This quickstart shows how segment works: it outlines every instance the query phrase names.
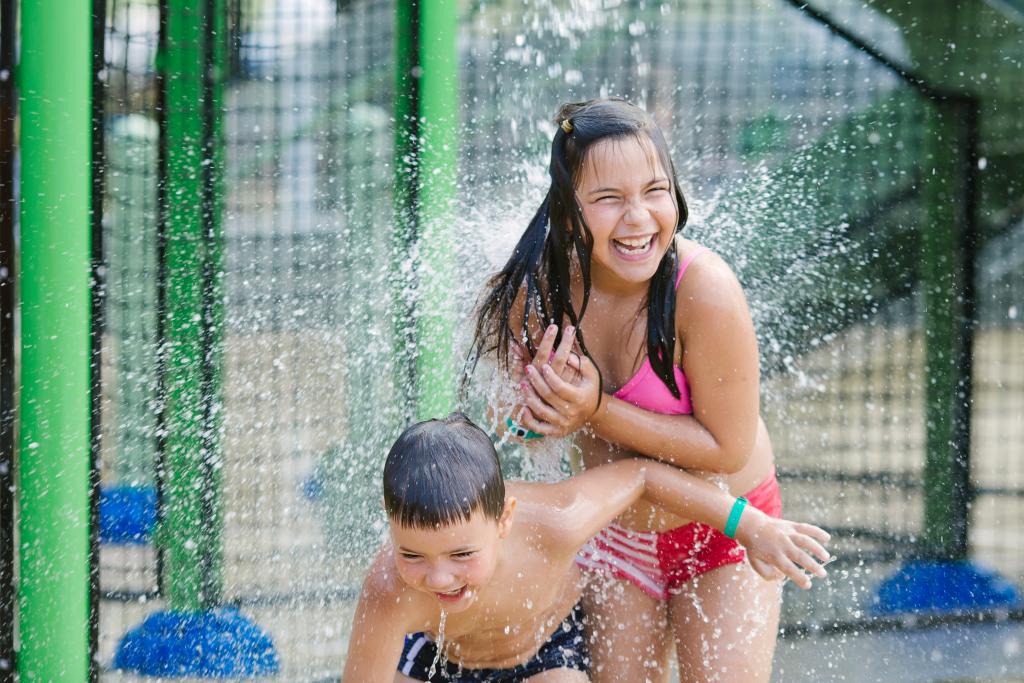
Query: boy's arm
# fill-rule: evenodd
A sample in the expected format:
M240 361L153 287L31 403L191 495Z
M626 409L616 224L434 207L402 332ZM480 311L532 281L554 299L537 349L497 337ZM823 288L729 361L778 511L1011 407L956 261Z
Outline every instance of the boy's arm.
M626 459L589 469L578 475L553 485L560 517L556 532L559 542L576 550L641 497L682 517L701 522L720 530L725 527L736 499L713 484L676 468L659 462L637 459ZM749 504L743 511L736 532L736 539L752 556L778 569L802 587L809 587L809 581L800 567L822 577L826 573L814 556L828 562L829 554L821 545L829 540L829 534L814 526L773 519Z
M711 483L670 466L648 460L629 458L591 468L563 481L550 485L562 517L559 526L566 534L558 541L574 547L580 546L631 506L642 498L661 505L678 516L704 523L719 529L723 529L735 499ZM658 478L659 472L669 487L652 487L650 483Z
M376 562L365 582L353 620L342 683L390 683L394 680L409 622L408 613L411 606L402 604L400 596L375 574Z

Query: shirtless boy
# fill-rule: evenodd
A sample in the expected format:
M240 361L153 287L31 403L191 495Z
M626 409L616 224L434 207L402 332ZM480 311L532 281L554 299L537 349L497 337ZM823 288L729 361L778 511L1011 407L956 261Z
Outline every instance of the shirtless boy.
M622 460L596 467L556 484L503 482L497 454L488 436L461 414L453 414L446 419L421 422L405 430L389 452L384 471L384 500L390 523L390 540L378 553L366 577L354 621L344 676L345 683L375 683L437 680L471 682L489 681L588 682L589 661L582 625L580 574L574 558L582 545L641 497L678 514L734 533L764 578L788 577L805 589L812 583L803 570L824 578L829 534L815 526L776 519L740 502L710 483L665 464L640 459Z

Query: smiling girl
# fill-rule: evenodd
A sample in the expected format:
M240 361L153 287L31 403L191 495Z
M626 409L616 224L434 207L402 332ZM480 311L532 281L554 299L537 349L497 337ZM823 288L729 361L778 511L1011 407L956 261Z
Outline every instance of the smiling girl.
M496 356L520 386L520 404L506 411L514 433L532 437L573 435L587 468L628 457L642 456L723 480L731 492L776 518L782 510L771 445L759 412L759 367L755 333L742 289L726 262L706 248L679 235L687 220L687 209L663 135L648 114L621 99L602 99L562 106L552 144L548 193L502 271L493 277L476 320L475 353ZM654 505L640 501L595 536L576 558L590 577L584 604L592 636L593 681L666 681L669 656L674 645L682 681L768 681L776 639L781 587L758 576L734 541L715 529L671 514Z

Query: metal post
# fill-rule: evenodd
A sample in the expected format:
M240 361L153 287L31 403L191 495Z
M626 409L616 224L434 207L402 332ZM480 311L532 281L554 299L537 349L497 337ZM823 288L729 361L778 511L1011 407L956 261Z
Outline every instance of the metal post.
M458 22L457 3L453 0L401 0L396 6L395 189L396 219L393 300L397 309L395 338L399 372L398 386L407 387L416 400L406 418L416 415L420 419L442 416L454 408L456 379L453 343L452 292L454 288L453 252L449 230L455 196L458 155L458 66L456 41ZM418 245L415 269L407 265L413 257L412 245Z
M14 549L14 465L15 431L14 425L15 349L14 331L16 296L15 229L15 175L16 159L15 126L17 106L14 78L16 53L17 0L0 0L0 683L14 683L14 624L15 620Z
M281 666L270 636L235 608L223 606L222 395L223 335L224 328L222 203L223 171L222 87L226 74L227 32L224 0L162 0L159 64L161 102L159 172L159 285L160 389L161 401L158 482L161 493L160 520L154 540L161 552L161 587L168 609L154 614L124 636L115 654L113 666L146 675L230 678L268 676L278 672Z
M925 512L922 551L927 557L949 561L966 560L970 486L968 469L973 306L973 291L974 205L967 195L974 192L971 169L965 170L975 157L963 112L971 104L957 100L935 102L928 148L931 170L926 174L925 203L928 218L922 233L921 279L925 354L926 461L924 470Z
M420 15L419 0L404 0L396 3L395 22L395 78L394 117L396 124L394 143L394 191L395 223L391 251L393 255L391 269L392 304L394 311L395 386L404 389L403 422L408 424L416 414L417 376L414 350L416 346L414 307L415 271L406 265L411 258L409 246L415 243L418 232L417 220L419 187L418 158L421 66L419 62Z
M22 386L20 398L20 646L18 666L20 680L85 681L90 675L89 629L90 403L90 200L92 55L91 50L91 1L39 0L23 4L20 83L22 96L21 245Z
M220 414L220 368L222 331L220 190L221 186L221 69L224 56L221 0L169 0L162 5L162 39L160 60L165 102L162 122L161 191L161 266L162 314L161 365L163 399L161 465L158 469L161 486L161 518L157 538L162 554L162 591L172 612L198 611L220 604L222 585L222 530Z
M452 293L454 285L452 237L450 231L453 203L455 199L458 156L459 93L457 47L458 12L456 0L432 0L419 3L420 123L419 178L419 284L417 306L418 389L417 412L420 419L442 416L454 408L456 378L453 343Z
M958 371L957 390L954 397L954 441L956 445L955 462L955 483L953 505L958 518L956 548L959 557L967 558L969 550L970 509L976 494L970 472L970 459L972 442L974 343L977 324L976 277L977 250L980 241L978 212L980 187L979 176L980 108L978 101L972 98L960 102L959 110L962 135L960 167L963 180L963 210L959 246L961 277L961 316L958 345L960 356L956 364Z
M98 651L100 578L99 561L99 509L101 441L102 437L102 338L106 326L105 307L106 288L103 234L103 200L105 193L105 145L104 141L106 88L104 77L105 62L106 0L92 0L92 110L91 271L92 283L90 304L91 338L90 369L90 451L89 474L89 513L90 525L89 546L90 562L89 651L94 654ZM100 675L95 657L90 658L90 683L96 683Z

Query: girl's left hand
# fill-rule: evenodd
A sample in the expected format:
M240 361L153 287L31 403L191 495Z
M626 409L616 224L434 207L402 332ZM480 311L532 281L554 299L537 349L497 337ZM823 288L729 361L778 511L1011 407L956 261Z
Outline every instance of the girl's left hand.
M782 578L790 579L801 588L807 589L811 588L811 577L824 578L828 575L823 566L834 559L823 545L830 541L830 534L816 526L769 517L759 510L748 507L743 513L735 539L746 548L751 565L757 573L767 580Z
M554 353L550 352L556 331L553 325L546 333L534 362L525 365L526 380L521 382L522 405L526 408L519 417L519 422L528 429L547 436L565 436L579 430L596 411L600 403L600 375L595 365L585 356L579 353L573 342L573 329L568 328L559 347ZM574 381L567 381L563 369L574 374Z

